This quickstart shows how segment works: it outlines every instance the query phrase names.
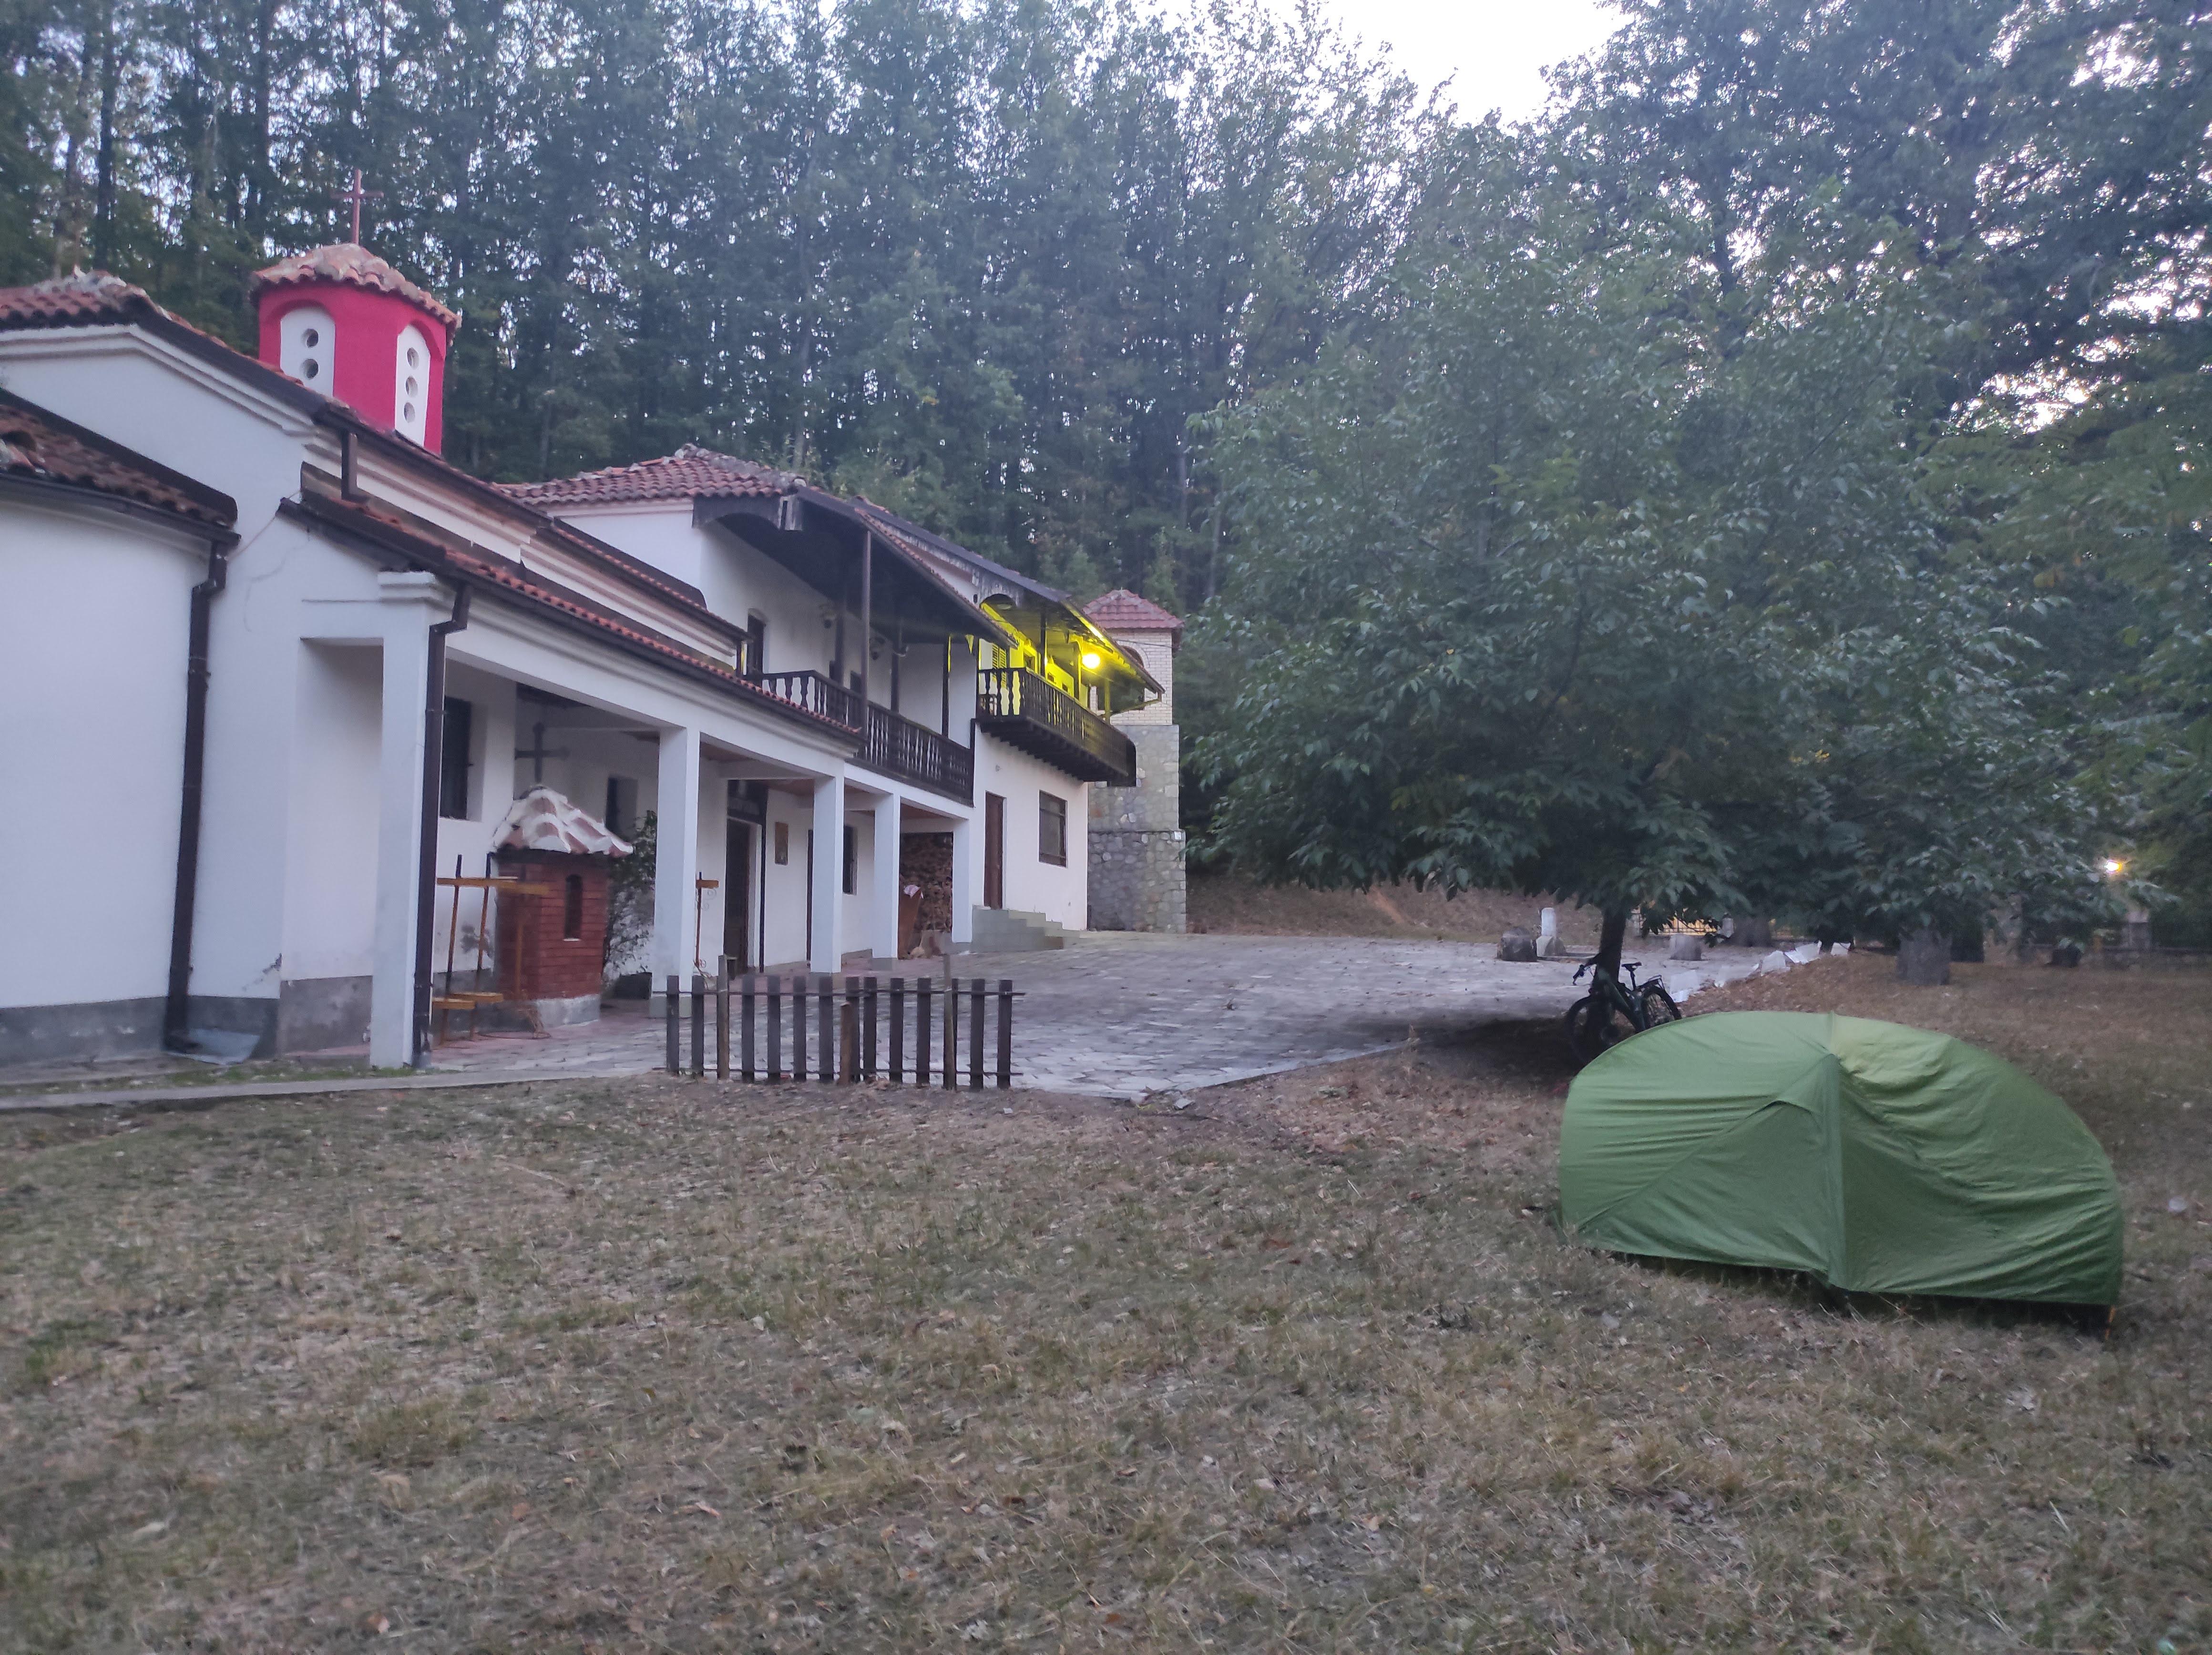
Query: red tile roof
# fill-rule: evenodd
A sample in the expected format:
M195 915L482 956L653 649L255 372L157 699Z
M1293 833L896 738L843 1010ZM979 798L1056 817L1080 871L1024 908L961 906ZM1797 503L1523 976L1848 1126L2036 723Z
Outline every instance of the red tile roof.
M704 497L777 496L801 484L797 476L689 443L670 456L536 483L500 485L511 496L538 507Z
M73 325L131 319L155 315L168 317L143 290L103 271L80 272L26 287L0 289L0 326Z
M450 535L432 536L421 525L374 501L350 501L310 489L279 509L355 535L410 563L498 589L517 600L551 613L571 625L620 643L630 651L717 684L744 700L769 707L807 725L849 737L852 730L781 697L726 664L617 613L517 562Z
M1084 606L1084 613L1104 631L1167 631L1179 634L1185 625L1181 619L1154 603L1127 589L1115 589Z
M384 259L355 243L325 245L285 258L253 274L249 290L257 297L268 288L320 283L336 283L394 295L413 304L440 321L450 331L459 325L460 317L424 289L406 278Z
M229 529L236 520L236 506L228 497L13 395L0 391L0 474L90 490L163 511L211 528Z
M386 455L454 488L495 505L504 512L607 566L630 584L647 588L683 605L696 616L733 635L744 628L709 610L698 590L535 507L514 491L472 476L437 454L369 421L356 410L185 322L154 302L143 290L104 272L83 272L24 288L0 288L0 329L137 324L180 344L222 371L292 399L322 423L357 431L379 444Z

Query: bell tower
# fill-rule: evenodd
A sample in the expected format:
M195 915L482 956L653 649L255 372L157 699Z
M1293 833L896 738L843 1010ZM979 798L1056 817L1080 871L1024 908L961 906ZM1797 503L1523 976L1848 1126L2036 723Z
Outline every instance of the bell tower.
M447 352L459 316L357 243L324 246L284 259L254 274L251 284L258 311L260 360L356 409L367 418L435 452L441 449L443 373Z

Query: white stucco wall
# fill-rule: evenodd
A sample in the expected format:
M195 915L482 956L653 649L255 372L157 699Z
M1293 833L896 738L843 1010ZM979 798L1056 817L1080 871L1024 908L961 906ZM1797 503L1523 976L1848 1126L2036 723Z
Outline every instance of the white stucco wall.
M375 935L382 652L376 642L377 566L276 513L303 464L335 469L334 441L296 412L123 329L0 336L0 383L235 497L241 510L228 589L214 606L206 795L194 996L275 1000L283 983L368 976ZM38 593L21 577L0 616L0 689L10 765L0 767L0 799L30 836L31 857L88 877L40 880L26 929L71 936L63 918L91 939L82 948L0 960L0 1004L64 1004L158 995L164 987L173 866L187 589L204 571L204 547L166 549L167 573L81 579L93 567L62 531L6 537L0 565L15 577L21 559L78 582L71 593ZM529 737L517 682L558 691L648 730L696 729L721 749L756 755L752 774L836 774L845 748L831 738L487 597L452 638L447 691L475 706L470 815L438 824L437 872L480 873L492 828L529 773L511 756ZM768 616L769 670L829 665L822 597L721 531L690 525L689 505L654 518L657 555L604 521L579 524L702 588L738 621L755 608ZM1079 924L1085 864L1083 791L1047 767L1031 766L1070 803L1068 869L1038 870L1034 797L1013 779L978 777L1008 798L1007 900ZM597 815L610 773L638 783L638 810L656 809L657 748L621 731L548 730L570 756L548 763L544 779ZM763 871L764 961L790 965L805 954L806 783L771 790L769 820L787 824L790 859ZM695 866L723 883L704 906L708 948L718 941L726 888L723 867L726 768L702 763ZM371 467L373 482L412 508L507 553L513 525L478 503L416 498L433 485ZM872 863L872 799L852 797L848 818L860 830L855 890L841 902L840 943L865 947ZM935 727L941 671L933 646L908 656L903 711ZM965 740L973 704L972 666L955 668L952 736ZM451 893L436 904L432 959L442 969ZM56 664L92 674L82 695L63 696ZM875 700L888 699L888 666L873 666ZM127 844L101 839L107 824L127 823ZM848 617L848 666L861 646ZM80 812L58 812L58 797L82 802Z
M763 965L788 965L806 958L808 888L806 840L811 821L811 803L780 788L770 788L767 800L769 858L763 894L766 904L766 934ZM787 864L778 866L774 855L775 827L781 822L787 828Z
M1064 773L990 737L979 736L976 759L975 889L981 898L984 796L995 793L1006 799L1004 906L1010 909L1036 912L1072 930L1084 930L1087 921L1088 845L1088 787ZM1052 792L1067 803L1067 857L1065 867L1042 862L1039 858L1040 792Z
M694 524L692 501L687 500L562 508L563 520L633 556L698 588L710 610L741 626L756 611L767 621L764 670L769 672L829 670L836 631L822 623L821 609L828 601L822 594L744 543L731 530ZM848 619L848 634L856 637L858 630Z
M175 881L190 588L205 575L207 546L97 509L47 509L0 498L0 820L8 824L3 930L15 942L0 949L0 1005L40 1006L159 997L164 992Z
M580 506L561 508L553 513L578 528L684 582L699 587L718 613L727 613L714 603L704 565L707 548L703 532L694 526L692 501L685 499L627 503L617 506Z
M514 798L515 690L513 683L471 667L448 662L447 694L468 701L471 707L471 760L466 816L440 819L437 830L436 876L452 876L458 858L464 877L483 876L493 833ZM488 913L479 891L459 892L458 946L452 949L457 983L466 986L476 956L475 941L480 920L488 920L493 937L496 934L496 905ZM456 907L453 888L439 889L434 912L433 963L439 985L443 985Z
M289 826L287 853L278 864L285 884L283 980L366 976L373 967L382 654L372 647L302 643L296 676L290 798L283 820Z
M1124 651L1137 657L1162 688L1164 693L1142 708L1116 715L1111 721L1118 725L1174 724L1175 718L1173 697L1175 655L1173 634L1163 631L1115 630L1109 634Z
M866 950L870 945L870 894L873 888L872 874L875 837L872 802L856 798L848 792L846 803L846 822L854 829L855 844L854 878L852 890L844 894L840 911L841 953Z

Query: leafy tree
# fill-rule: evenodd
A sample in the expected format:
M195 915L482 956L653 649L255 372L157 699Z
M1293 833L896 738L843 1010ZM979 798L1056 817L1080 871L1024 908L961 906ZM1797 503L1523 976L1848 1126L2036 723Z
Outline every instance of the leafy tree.
M1306 382L1264 392L1224 423L1221 460L1245 554L1207 633L1249 676L1203 755L1223 793L1214 821L1219 845L1258 872L1330 886L1394 880L1559 892L1604 911L1603 959L1615 963L1629 912L1796 912L1836 926L1948 931L2031 882L2085 867L2072 798L2047 786L2051 742L2019 699L2026 640L1998 625L2003 595L1952 561L1899 390L1927 358L1926 331L1907 282L1870 298L1862 283L1801 284L1755 327L1717 327L1673 300L1676 275L1662 240L1644 233L1592 262L1582 213L1510 186L1474 192L1407 279L1392 324L1331 353Z

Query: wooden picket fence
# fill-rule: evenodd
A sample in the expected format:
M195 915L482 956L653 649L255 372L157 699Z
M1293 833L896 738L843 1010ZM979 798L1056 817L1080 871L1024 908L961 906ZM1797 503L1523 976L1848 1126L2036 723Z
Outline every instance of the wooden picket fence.
M815 1079L850 1082L883 1078L902 1084L1007 1088L1012 1085L1014 1001L1020 997L1011 979L914 977L733 974L726 971L712 977L695 973L689 990L688 1070L682 983L675 975L665 979L667 1072L753 1082Z

